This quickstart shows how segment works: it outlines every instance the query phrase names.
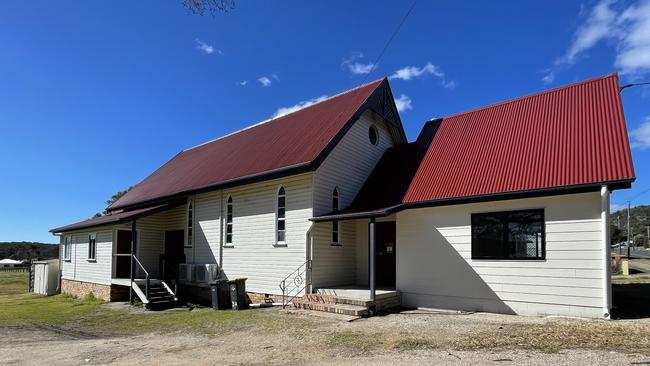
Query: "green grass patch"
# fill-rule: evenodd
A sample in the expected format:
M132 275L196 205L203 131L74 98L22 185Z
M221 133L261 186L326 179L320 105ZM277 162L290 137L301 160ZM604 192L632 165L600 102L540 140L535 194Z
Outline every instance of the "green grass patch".
M290 331L293 337L301 338L309 336L309 330L318 325L313 320L279 315L276 310L262 309L235 311L214 311L209 308L188 307L182 310L158 312L146 311L133 307L114 308L102 305L104 302L90 294L80 299L64 294L53 296L45 296L27 293L28 273L0 273L0 325L43 324L64 325L70 328L99 334L116 335L131 335L149 333L169 333L180 332L210 335L220 335L240 331L262 332L272 334L279 334Z
M326 338L326 344L331 347L342 348L363 352L369 351L381 347L384 343L384 337L379 334L372 334L350 331L339 331L329 333Z
M0 272L0 295L8 295L13 294L28 293L29 272Z
M404 338L399 340L394 344L393 348L404 351L416 350L429 349L436 348L436 344L429 340L420 338Z

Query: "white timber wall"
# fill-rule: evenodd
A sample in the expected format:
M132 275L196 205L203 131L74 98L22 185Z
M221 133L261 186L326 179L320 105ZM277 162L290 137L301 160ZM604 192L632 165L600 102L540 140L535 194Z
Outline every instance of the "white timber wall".
M403 305L412 307L442 308L533 315L562 315L602 318L604 268L601 225L601 205L599 192L569 195L407 210L397 214L397 289L402 292ZM546 231L546 260L471 260L471 213L527 209L544 208Z
M62 278L65 279L109 285L111 281L112 261L113 258L112 253L112 227L100 227L100 228L64 233L61 238L63 244L66 236L72 236L72 247L70 260L62 260ZM96 232L96 260L88 260L88 251L89 235ZM63 245L61 245L61 258L63 258Z
M186 256L189 263L205 264L220 263L219 256L222 232L221 229L221 220L222 212L225 212L221 197L222 191L217 191L195 196L194 201L195 206L194 213L195 220L194 227L195 236L194 239L194 247L192 256Z
M226 189L222 192L224 203L229 195L233 198L233 244L227 247L224 242L222 267L227 277L231 279L241 277L247 277L247 291L272 294L280 294L279 283L306 261L306 237L311 225L310 219L312 214L312 173L308 173ZM286 199L286 239L284 245L276 245L276 217L277 195L280 186L285 187Z
M350 205L387 148L396 144L385 120L367 111L354 124L317 170L314 174L314 216L330 213L332 209L332 193L336 187L339 193L339 208L344 209ZM356 235L358 227L354 221L342 221L339 225L341 246L331 245L331 223L323 223L315 224L312 232L313 240L312 256L313 260L312 283L314 288L329 286L354 284L357 279L356 259L357 255ZM378 143L374 146L369 142L368 131L371 126L375 126L378 133Z

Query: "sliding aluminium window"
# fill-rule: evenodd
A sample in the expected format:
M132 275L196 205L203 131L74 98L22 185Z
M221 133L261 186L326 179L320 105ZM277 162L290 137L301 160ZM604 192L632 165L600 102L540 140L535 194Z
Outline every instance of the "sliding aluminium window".
M544 212L543 208L526 210L483 213L472 214L471 219L472 245L472 259L531 260L545 260L545 233Z

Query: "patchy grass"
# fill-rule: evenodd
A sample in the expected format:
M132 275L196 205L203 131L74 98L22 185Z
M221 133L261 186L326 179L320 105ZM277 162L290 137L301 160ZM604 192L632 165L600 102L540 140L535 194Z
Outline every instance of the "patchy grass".
M383 347L387 341L386 337L380 333L372 333L353 331L344 330L342 331L336 331L328 333L324 342L330 347L345 349L356 352L363 353Z
M393 346L396 350L407 351L438 348L437 344L431 340L422 338L412 338L403 338L398 340Z
M3 295L17 294L29 292L28 291L29 273L25 272L0 272L0 296Z
M650 334L648 325L636 326L630 323L620 323L604 321L550 321L544 324L520 324L507 327L497 331L482 332L457 338L451 341L451 346L457 350L506 349L527 349L550 353L554 353L567 349L590 349L627 350L646 353L650 352ZM635 340L631 345L630 340Z

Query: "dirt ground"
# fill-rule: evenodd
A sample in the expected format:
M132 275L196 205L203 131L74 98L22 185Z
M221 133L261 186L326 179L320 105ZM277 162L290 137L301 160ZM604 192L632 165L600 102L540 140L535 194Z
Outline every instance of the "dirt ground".
M318 315L306 312L270 309L262 311L270 318L309 319L310 328L305 331L268 332L246 329L208 336L191 333L156 334L152 333L130 336L105 335L83 331L64 326L20 325L0 327L0 364L96 365L112 363L130 365L178 365L182 364L205 365L284 365L307 364L361 365L498 364L551 365L587 364L592 365L650 365L650 350L644 347L636 350L634 342L648 345L647 338L650 334L650 320L630 320L610 321L527 317L485 314L436 313L419 311L408 311L349 322L343 317ZM631 347L619 348L630 339Z

